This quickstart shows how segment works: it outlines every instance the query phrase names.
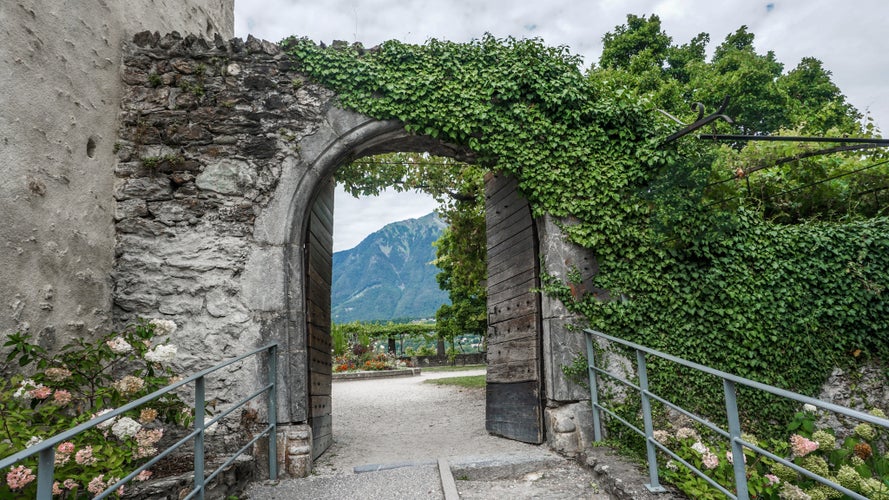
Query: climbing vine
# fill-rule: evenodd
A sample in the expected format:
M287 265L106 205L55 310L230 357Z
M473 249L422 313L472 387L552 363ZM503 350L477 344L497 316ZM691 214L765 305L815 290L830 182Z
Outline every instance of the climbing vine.
M282 43L300 70L337 93L342 105L380 119L399 119L409 131L465 146L475 152L481 166L515 175L536 216L546 213L571 221L563 229L575 243L594 250L600 267L594 285L621 299L605 302L572 296L564 284L548 281L546 289L589 318L591 327L724 370L803 393L814 394L834 366L889 355L889 310L885 288L889 280L889 220L884 216L866 218L850 216L831 223L810 219L789 226L767 221L757 203L715 204L702 203L715 160L715 150L688 139L664 146L663 138L675 129L646 98L606 77L582 73L578 59L564 47L546 47L541 41L486 38L463 44L432 40L420 46L391 41L369 51L357 46L320 47L305 39L290 38ZM722 415L722 386L658 365L650 370L656 390L685 407L711 415ZM742 407L756 409L746 417L759 422L786 422L791 409L760 394L742 393Z

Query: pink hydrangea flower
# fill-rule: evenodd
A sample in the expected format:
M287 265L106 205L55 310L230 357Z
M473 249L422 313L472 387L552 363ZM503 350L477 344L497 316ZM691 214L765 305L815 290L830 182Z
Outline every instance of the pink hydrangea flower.
M29 391L30 396L35 399L45 399L52 394L52 389L43 385L39 385L38 387Z
M769 482L769 486L771 486L780 483L780 479L776 476L773 474L767 474L764 476Z
M20 490L36 479L36 477L30 468L26 468L23 464L13 468L7 475L6 480L8 485L13 491Z
M100 474L89 482L87 489L90 492L96 495L104 491L107 487L107 485L104 481L104 474Z
M78 484L74 479L70 478L64 480L62 484L66 489L71 490L78 488Z
M57 448L57 452L62 453L69 454L74 452L75 446L73 442L68 441L59 444Z
M708 452L703 455L702 460L703 466L708 469L713 469L717 467L719 463L718 458L715 454Z
M151 476L152 475L152 471L148 470L143 470L133 478L137 481L144 481L148 480Z
M55 481L52 486L52 495L61 495L63 492L60 487L60 483L57 481Z
M797 457L803 457L817 449L819 445L817 443L797 434L791 435L790 441L793 452Z
M72 396L70 392L66 390L59 389L54 392L53 396L54 402L59 405L62 406L66 405L71 402Z
M92 446L86 446L75 453L75 460L77 464L84 465L92 465L96 463L96 459L93 455Z

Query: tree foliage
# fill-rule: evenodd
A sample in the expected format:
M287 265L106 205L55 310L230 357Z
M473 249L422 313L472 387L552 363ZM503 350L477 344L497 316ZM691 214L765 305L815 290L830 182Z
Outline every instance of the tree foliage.
M450 304L443 304L436 313L438 338L449 340L464 334L484 335L486 331L486 250L484 210L484 170L477 166L427 154L394 153L359 159L337 171L337 181L343 184L351 195L376 195L389 186L399 192L411 190L426 192L435 198L440 205L437 211L448 226L436 244L436 259L433 263L441 270L437 277L438 286L449 293Z
M826 106L842 106L841 94L817 102L834 103L815 110L787 106L786 94L793 86L772 53L758 54L745 27L726 39L711 62L704 59L707 35L679 47L666 44L652 18L638 18L608 38L609 63L585 73L578 68L579 59L563 47L547 47L539 40L496 39L490 36L465 44L432 40L421 46L387 42L371 52L352 47L324 49L307 40L289 39L284 44L300 69L337 92L342 104L380 119L400 119L408 131L433 136L473 149L482 167L514 175L535 213L572 218L564 230L571 240L595 251L600 268L593 285L625 300L601 302L591 297L576 299L565 284L546 280L546 290L559 296L570 308L584 313L595 328L726 371L809 394L815 393L835 365L889 355L889 310L884 289L889 280L889 222L880 208L873 215L856 211L821 219L821 208L797 210L786 225L767 220L761 197L744 196L735 203L719 201L717 190L726 185L742 193L750 176L732 177L724 171L737 149L716 147L688 138L665 145L663 139L677 127L656 111L656 106L692 119L684 108L689 100L701 100L712 110L727 93L737 97L729 113L739 119L742 130L757 133L777 132L783 127L802 128L809 134ZM723 418L722 388L710 380L689 378L666 365L650 369L654 391L687 408ZM787 421L789 407L764 395L741 393L745 419L761 423ZM852 109L847 106L838 129L864 135ZM656 37L651 51L628 36ZM825 178L820 163L809 167L814 180ZM785 180L775 178L772 186L778 191ZM818 74L816 64L805 66Z
M451 339L466 334L485 335L487 326L486 279L487 275L484 201L482 197L447 213L446 219L450 225L436 243L437 257L435 263L441 270L437 277L440 288L449 292L451 303L443 305L436 313L436 321L441 339Z

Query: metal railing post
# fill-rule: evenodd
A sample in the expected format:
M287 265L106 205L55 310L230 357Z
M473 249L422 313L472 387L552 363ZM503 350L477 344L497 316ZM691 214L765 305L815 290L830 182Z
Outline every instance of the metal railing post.
M52 497L52 488L54 476L54 448L50 447L40 451L39 456L37 478L37 498L40 500L50 500Z
M602 432L600 414L598 407L598 397L597 376L595 370L595 352L591 333L584 332L585 336L587 349L589 386L591 399L594 437L595 442L602 442Z
M204 500L204 488L204 434L205 412L205 378L202 376L195 380L195 420L194 422L195 430L199 432L194 436L194 484L197 491L197 498Z
M636 351L638 374L642 407L644 428L646 440L647 455L650 483L645 485L648 490L652 492L664 492L665 490L659 483L656 448L653 442L653 425L650 400L648 394L649 387L648 383L645 353L637 349Z
M732 456L737 498L740 500L748 500L749 496L744 458L744 454L743 445L737 440L741 439L741 430L737 404L737 396L735 384L733 381L723 378L726 409Z
M277 378L277 346L271 346L268 352L268 382L270 386L268 397L268 416L271 429L268 438L269 470L270 480L277 480Z

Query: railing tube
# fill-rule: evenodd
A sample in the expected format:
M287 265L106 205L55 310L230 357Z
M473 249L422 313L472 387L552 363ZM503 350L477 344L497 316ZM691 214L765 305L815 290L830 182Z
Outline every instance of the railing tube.
M592 334L585 332L587 351L589 385L591 400L593 422L594 442L602 442L602 431L598 397L597 378L595 370L595 352L592 338Z
M736 488L736 495L739 500L748 500L749 496L745 465L744 460L744 453L743 446L740 441L741 437L740 421L737 404L737 393L735 384L733 381L723 378L726 409L732 454L734 475Z
M204 500L204 488L204 438L205 404L205 378L202 376L195 380L195 418L194 422L195 430L199 432L194 437L194 484L197 494L197 498Z
M648 490L652 492L664 492L665 490L659 483L656 448L654 444L653 425L650 400L648 394L649 387L648 383L645 353L640 350L636 350L637 367L643 416L644 430L646 439L647 457L650 480L650 483L645 485Z
M277 345L272 345L268 352L268 382L270 386L268 397L268 415L270 427L271 427L268 438L269 472L271 481L277 480Z
M39 456L37 478L37 498L41 500L48 500L52 498L52 488L54 476L54 448L50 447L40 451Z

